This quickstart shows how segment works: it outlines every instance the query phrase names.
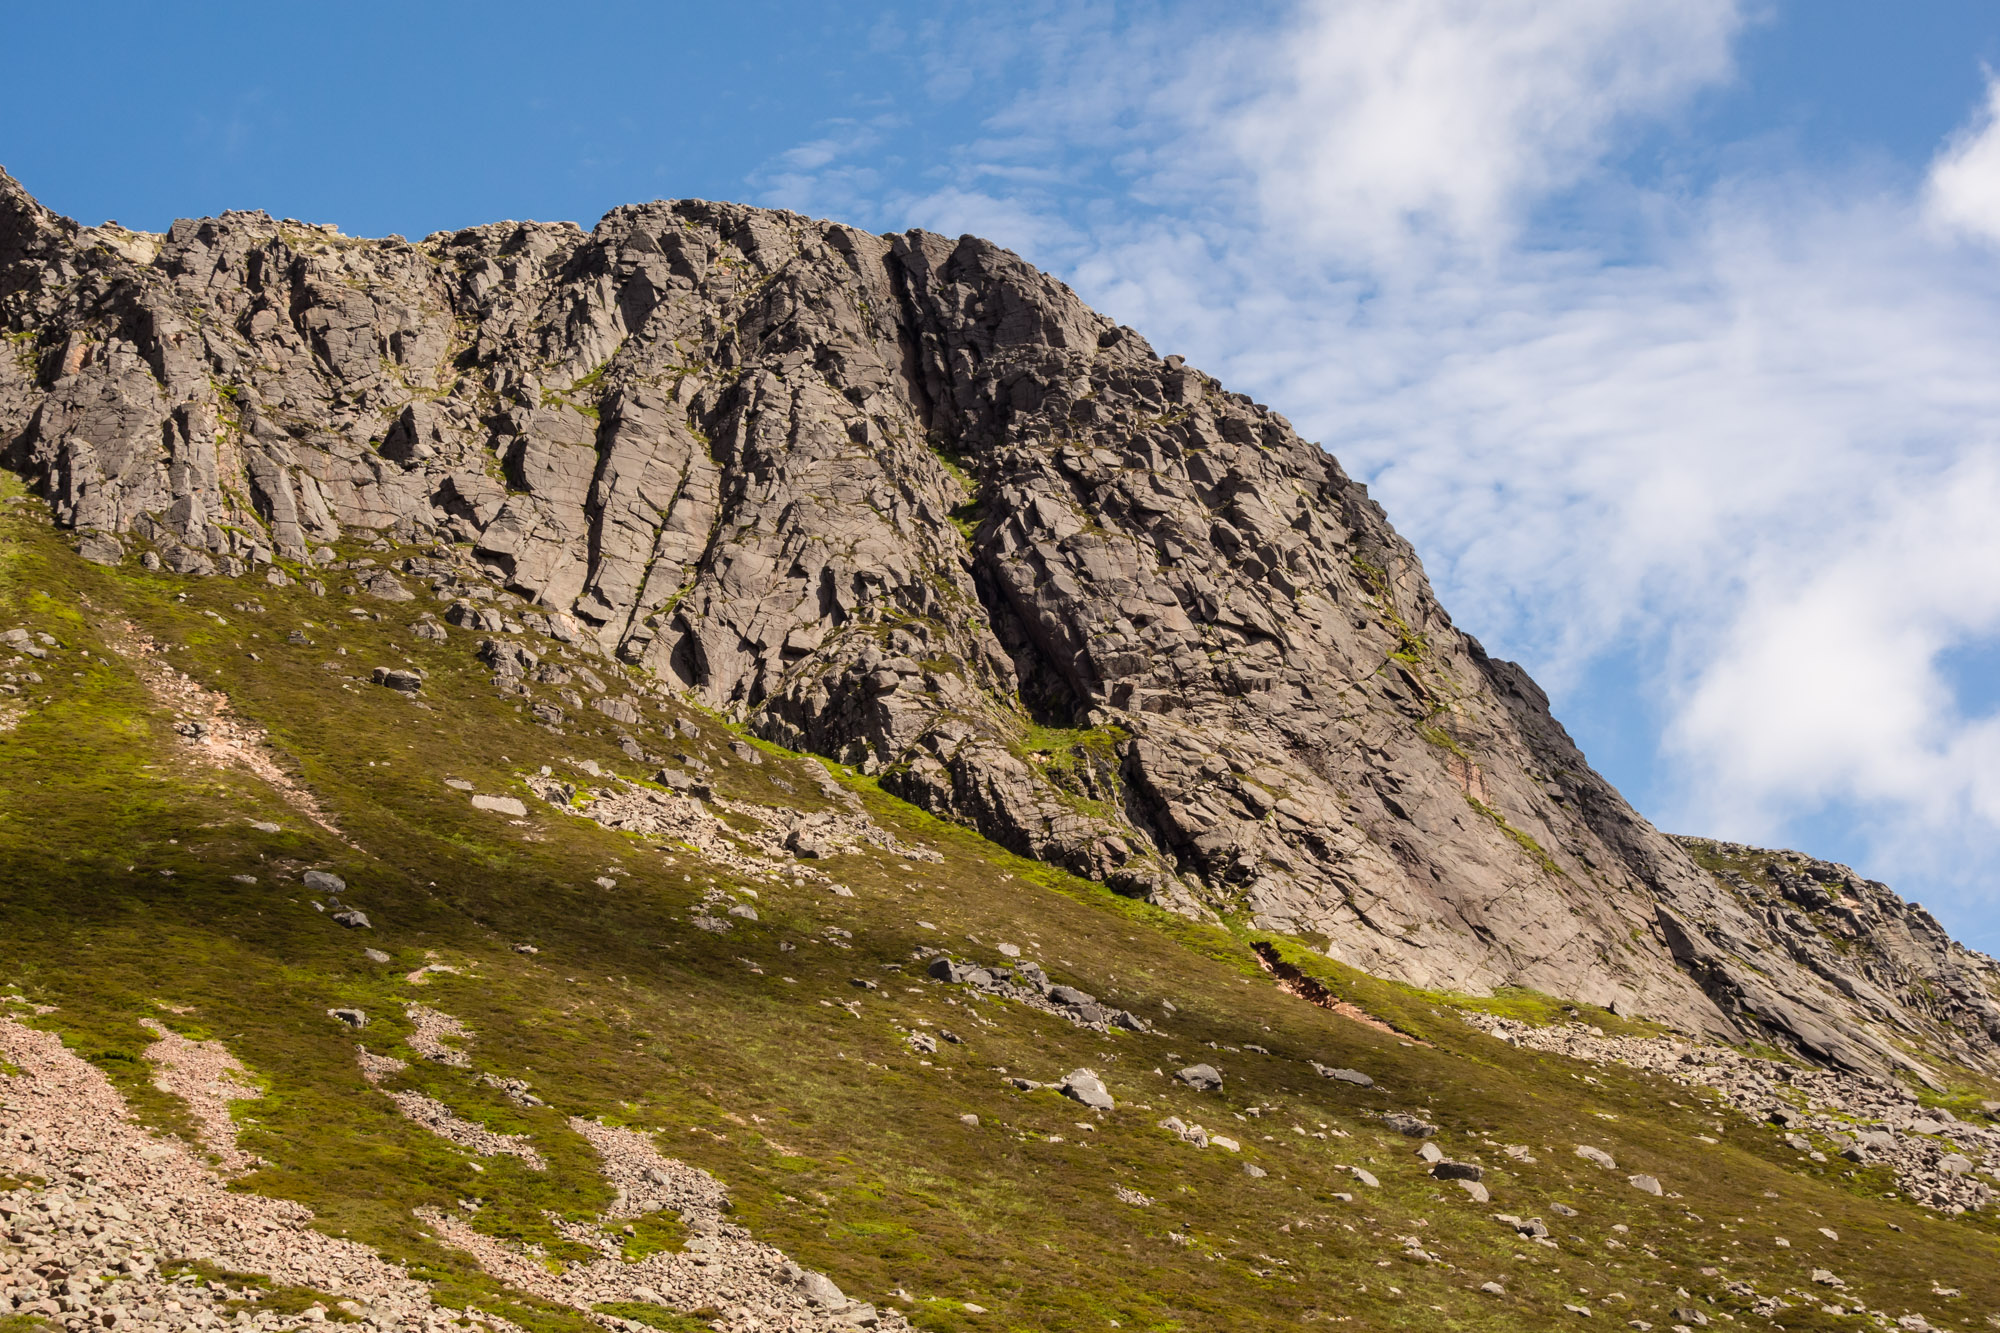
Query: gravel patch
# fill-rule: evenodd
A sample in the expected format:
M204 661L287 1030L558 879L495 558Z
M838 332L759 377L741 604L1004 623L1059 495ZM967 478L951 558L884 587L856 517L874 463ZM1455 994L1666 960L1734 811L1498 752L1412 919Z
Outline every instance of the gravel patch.
M468 1042L471 1037L469 1030L457 1019L424 1005L411 1004L406 1007L406 1015L415 1028L408 1040L409 1046L424 1058L456 1068L470 1068L470 1059L464 1051L446 1043L448 1039L459 1042Z
M509 1155L519 1158L535 1170L547 1170L547 1164L526 1135L508 1135L489 1130L457 1116L449 1107L423 1094L412 1091L394 1091L387 1094L405 1117L443 1138L478 1155L485 1156Z
M153 1085L183 1101L197 1124L203 1145L213 1154L224 1173L239 1175L264 1164L262 1159L239 1148L230 1107L232 1102L262 1098L262 1091L252 1083L244 1066L220 1042L192 1040L168 1029L152 1018L143 1018L140 1023L159 1038L144 1051L144 1058L154 1066Z
M276 1283L311 1287L380 1328L446 1333L461 1315L432 1305L428 1286L360 1245L313 1230L311 1212L298 1203L231 1191L218 1173L177 1140L154 1134L132 1121L122 1099L100 1070L68 1051L57 1037L0 1016L0 1056L21 1072L0 1076L5 1107L0 1169L48 1183L0 1193L0 1315L33 1314L75 1328L105 1326L141 1333L217 1328L288 1330L317 1325L312 1313L287 1316L265 1311L228 1312L221 1302L241 1292L214 1290L190 1280L166 1281L158 1269L165 1262L204 1260L226 1270L262 1275ZM512 1331L516 1326L491 1316L472 1315L484 1327Z

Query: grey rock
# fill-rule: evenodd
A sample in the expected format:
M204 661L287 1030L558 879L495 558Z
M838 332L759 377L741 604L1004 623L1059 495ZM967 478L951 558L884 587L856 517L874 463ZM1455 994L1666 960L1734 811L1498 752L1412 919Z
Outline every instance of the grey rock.
M364 1011L354 1008L332 1008L327 1011L329 1016L356 1029L361 1029L367 1026L368 1020Z
M1211 1065L1202 1063L1186 1067L1174 1073L1175 1080L1197 1091L1218 1091L1223 1083L1222 1075Z
M711 786L706 782L680 769L663 768L656 771L653 776L654 781L679 793L698 799L707 799L713 794Z
M412 694L421 690L423 682L423 673L409 669L378 667L371 672L371 682L397 691Z
M1575 1155L1605 1169L1616 1170L1618 1166L1613 1156L1604 1150L1588 1145L1578 1145L1575 1149Z
M372 929L369 918L361 911L354 909L345 909L331 914L331 920L345 927L353 929Z
M830 1279L820 1273L802 1268L796 1264L788 1261L784 1270L785 1277L801 1289L809 1301L822 1308L838 1309L847 1306L849 1302L838 1286Z
M376 599L394 602L403 602L415 600L415 594L385 570L364 576L357 585L363 593Z
M596 709L614 721L630 726L639 725L644 719L638 707L629 700L616 698L601 698L594 701Z
M1077 1069L1066 1075L1057 1087L1064 1095L1095 1109L1112 1110L1115 1102L1101 1079L1094 1071L1087 1069Z
M380 964L391 962L391 956L385 952L374 948L366 948L363 955L371 961Z
M345 889L346 884L343 878L331 872L315 869L307 869L301 876L302 885L310 891L337 895Z
M1384 1126L1396 1133L1415 1138L1423 1138L1436 1135L1438 1131L1437 1126L1415 1115L1405 1112L1385 1112L1381 1118Z
M1269 1174L1265 1169L1249 1162L1243 1162L1242 1169L1244 1174L1252 1178L1264 1178Z
M1324 1078L1345 1082L1363 1088L1373 1088L1376 1082L1368 1075L1352 1069L1322 1066L1316 1062L1311 1062L1313 1069Z
M1059 985L1051 988L1047 993L1049 999L1058 1004L1069 1006L1081 1006L1094 1005L1096 1002L1094 997L1075 988L1064 985Z
M1430 1173L1434 1178L1448 1180L1483 1181L1483 1169L1479 1164L1445 1160L1441 1160L1432 1165Z
M114 566L122 562L125 553L123 547L115 538L103 533L93 532L85 534L79 546L79 555L87 561L103 565Z
M519 818L527 814L526 805L516 797L476 794L471 797L471 803L474 808L484 811L503 814Z
M480 607L467 600L461 599L452 603L444 616L448 624L462 628L489 633L497 633L502 630L503 618L499 610L491 607Z
M516 680L524 678L539 665L539 657L523 645L513 640L497 639L484 639L477 647L478 658L490 667L498 678Z
M931 960L926 969L928 975L935 979L954 984L963 983L975 969L970 965L942 956Z
M1658 1196L1662 1195L1664 1191L1658 1179L1648 1174L1636 1174L1628 1177L1629 1183L1643 1192Z

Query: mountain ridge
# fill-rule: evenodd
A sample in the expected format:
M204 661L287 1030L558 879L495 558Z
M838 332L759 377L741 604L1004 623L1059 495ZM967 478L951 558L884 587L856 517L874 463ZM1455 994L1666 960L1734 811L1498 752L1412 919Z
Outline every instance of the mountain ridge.
M621 206L587 233L572 224L500 223L410 241L366 241L252 212L179 222L161 235L77 226L0 174L0 304L12 352L0 369L0 454L105 561L140 555L190 577L274 569L312 579L343 534L372 531L451 546L545 616L561 638L788 746L851 764L893 793L1015 850L1188 914L1228 916L1307 941L1341 963L1417 985L1473 993L1528 986L1730 1040L1764 1039L1847 1068L1933 1075L1926 1058L2000 1070L1999 969L1852 872L1765 880L1652 829L1584 760L1531 678L1455 628L1378 503L1284 419L1089 310L1065 286L988 242L914 232L883 237L786 213L696 201Z

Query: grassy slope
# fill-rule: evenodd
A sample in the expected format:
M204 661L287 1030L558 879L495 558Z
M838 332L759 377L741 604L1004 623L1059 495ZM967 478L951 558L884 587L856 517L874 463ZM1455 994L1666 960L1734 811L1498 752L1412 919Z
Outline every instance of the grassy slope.
M1725 1281L1781 1292L1827 1266L1873 1305L1966 1327L2000 1304L2000 1245L1988 1221L1941 1218L1883 1198L1890 1182L1807 1165L1767 1131L1706 1110L1685 1090L1505 1047L1458 1023L1447 1002L1319 964L1326 984L1434 1045L1414 1046L1278 992L1241 936L1191 925L1007 854L847 778L885 826L947 853L942 866L856 853L831 867L857 896L758 883L760 921L717 938L688 927L689 906L717 875L700 857L601 830L532 800L517 774L575 756L639 777L608 735L550 736L493 693L463 631L434 646L406 632L421 608L85 565L24 505L0 510L0 623L51 631L66 647L40 666L50 701L0 738L0 979L57 1010L42 1020L113 1075L149 1121L180 1131L184 1112L145 1081L143 1015L226 1041L269 1091L239 1108L245 1146L271 1162L244 1187L305 1201L331 1230L362 1239L443 1283L443 1293L552 1329L574 1317L517 1301L426 1235L410 1209L484 1198L476 1225L563 1250L542 1210L588 1217L609 1198L566 1115L600 1115L658 1131L666 1151L711 1170L731 1188L740 1221L856 1295L904 1309L926 1329L1287 1328L1319 1318L1359 1328L1517 1329L1568 1320L1566 1302L1661 1325L1682 1288L1713 1312L1744 1309ZM552 1171L467 1156L405 1121L358 1076L350 1034L324 1014L337 1004L368 1010L370 1049L399 1054L411 998L466 1020L478 1069L529 1079L552 1107L520 1110L458 1071L413 1065L408 1081L496 1129L533 1134ZM195 765L127 661L104 653L106 630L127 620L176 647L169 657L262 726L356 846L314 828L254 777ZM1056 975L1159 1021L1172 1036L1099 1035L928 982L911 950L928 942L994 958L966 938L1028 946ZM1411 1141L1381 1132L1364 1111L1413 1108L1440 1123L1447 1153L1484 1161L1495 1198L1486 1208L1421 1174ZM772 753L761 767L730 760L720 723L699 716L725 794L814 805L803 777L788 796L769 779L811 761ZM1048 1081L1081 1064L1102 1071L1121 1106L1099 1122L1053 1093L1012 1091L997 1069ZM296 875L310 864L337 869L376 929L348 933L313 908ZM431 672L424 708L321 669L331 659L353 674L408 660ZM1656 1200L1571 1155L1576 1142L1596 1143L1681 1196ZM1169 1112L1242 1140L1243 1155L1193 1150L1154 1127ZM471 810L446 775L530 801L524 824ZM1214 1061L1229 1077L1222 1095L1197 1096L1166 1079L1178 1059ZM921 1065L901 1035L923 1019L964 1036ZM1547 1218L1562 1250L1520 1242L1494 1211ZM1374 1074L1372 1092L1316 1078L1306 1058ZM1785 1328L1852 1327L1793 1302ZM462 968L412 987L404 974L430 960ZM1539 1164L1511 1164L1497 1144L1531 1144ZM1344 1163L1372 1168L1383 1188L1359 1189ZM1447 1263L1405 1259L1405 1234ZM1146 1209L1118 1202L1116 1184L1152 1197ZM306 620L312 647L283 641ZM1933 1297L1933 1277L1966 1294Z

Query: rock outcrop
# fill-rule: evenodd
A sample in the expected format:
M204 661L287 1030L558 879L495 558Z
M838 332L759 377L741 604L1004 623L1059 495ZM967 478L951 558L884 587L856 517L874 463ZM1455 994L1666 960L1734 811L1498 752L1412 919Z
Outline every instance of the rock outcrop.
M461 543L572 640L672 683L772 740L855 764L896 793L1021 851L1184 911L1235 914L1378 974L1461 991L1528 985L1721 1036L1759 1035L1841 1064L1878 1071L1911 1062L1913 1032L1959 1059L2000 1068L1990 999L1910 1019L1906 989L1871 987L1838 956L1799 952L1791 928L1648 825L1589 767L1526 674L1455 628L1367 489L1277 415L1089 310L1065 287L989 242L914 232L883 237L787 213L689 200L618 208L587 233L570 224L502 223L423 239L364 240L254 212L178 222L161 236L68 222L0 175L0 453L107 562L139 555L179 574L235 574L272 561L305 578L357 529Z

